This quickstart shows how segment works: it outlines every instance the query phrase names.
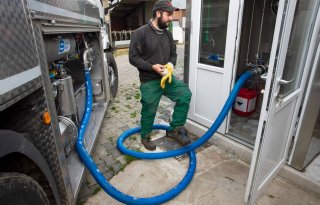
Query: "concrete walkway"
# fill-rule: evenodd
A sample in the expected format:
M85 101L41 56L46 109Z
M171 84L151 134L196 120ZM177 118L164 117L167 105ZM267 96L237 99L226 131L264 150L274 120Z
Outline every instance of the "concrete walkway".
M178 196L165 204L176 205L207 205L211 204L218 205L244 205L244 195L246 182L249 169L248 164L246 164L214 146L210 146L197 154L197 166L196 173L190 185ZM188 159L181 161L172 158L163 160L149 161L141 160L133 162L125 168L126 169L110 180L113 185L124 193L138 197L148 197L161 194L177 184L183 178L188 166ZM320 201L318 197L294 186L280 178L276 178L262 196L258 200L255 204L262 205L278 204L281 205L300 205L304 204L313 205L318 205ZM116 201L104 192L101 191L89 199L85 204L104 205L114 205L123 204Z
M138 73L136 69L128 63L128 56L124 54L116 57L119 73L119 91L118 95L110 104L92 155L95 161L108 180L117 188L124 193L138 197L148 197L161 194L177 184L183 177L188 167L189 160L185 156L161 160L155 160L151 161L143 160L135 160L130 157L122 155L116 148L116 141L119 135L125 130L138 126L140 121L140 109L141 111ZM223 205L232 204L245 204L244 199L244 195L247 178L249 171L249 165L230 154L210 143L207 143L197 150L197 166L196 173L190 185L177 197L165 204L183 204L187 205L196 204L219 204ZM320 197L311 193L305 191L277 177L272 182L269 187L255 204L289 204L298 205L303 204L316 205L320 204ZM79 194L79 202L84 201L86 205L121 204L106 194L97 184L90 174L87 174ZM161 101L155 122L163 124L168 123L170 119L170 114L173 109L174 103L164 97ZM174 141L164 138L164 132L158 131L154 133L153 138L157 145L157 151L173 149L179 146ZM183 69L183 46L179 45L177 50L178 54L178 59L176 73L177 78L182 79ZM124 143L129 147L137 150L146 151L141 147L139 135L133 135ZM192 136L194 141L198 136Z

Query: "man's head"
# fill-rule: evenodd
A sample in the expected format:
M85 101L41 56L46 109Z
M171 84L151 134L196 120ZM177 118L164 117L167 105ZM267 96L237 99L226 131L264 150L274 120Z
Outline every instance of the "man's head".
M171 2L168 0L161 0L157 1L154 5L153 10L152 8L152 12L163 10L164 11L170 11L168 12L178 11L179 9L175 7L173 7Z
M168 24L172 21L173 15L173 11L178 11L179 9L175 7L173 7L171 2L167 0L158 0L154 5L153 10L152 8L153 15L153 19L156 20L157 24L157 26L161 29L165 29L170 25Z

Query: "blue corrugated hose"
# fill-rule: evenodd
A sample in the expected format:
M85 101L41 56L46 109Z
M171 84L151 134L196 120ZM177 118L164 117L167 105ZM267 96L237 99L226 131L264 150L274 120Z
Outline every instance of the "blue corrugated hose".
M132 134L138 132L141 128L134 128L129 130L125 132L118 138L117 145L118 149L123 153L140 159L159 159L172 157L182 155L196 149L207 141L214 134L221 124L231 108L236 97L240 89L247 79L252 76L253 72L248 71L241 75L241 77L237 81L224 106L216 119L213 124L209 129L202 137L190 144L186 146L179 149L164 152L160 153L145 153L139 152L132 150L130 150L123 146L123 141ZM159 129L165 129L164 125L154 125L154 128Z
M236 97L240 89L246 80L257 72L248 71L243 74L238 80L219 115L211 127L202 137L190 144L180 149L157 153L143 153L128 149L123 145L123 141L131 135L140 132L140 127L130 129L125 132L118 138L117 145L118 149L123 153L140 159L160 159L172 157L188 153L190 159L189 168L185 176L181 182L169 191L157 196L155 196L148 198L138 198L127 195L114 188L105 178L99 170L84 146L83 141L86 128L90 118L92 103L92 88L90 76L90 72L86 69L85 73L86 89L86 107L84 116L79 129L78 138L76 144L76 148L80 157L92 175L101 187L111 196L122 203L129 204L161 204L173 198L183 191L190 182L194 174L196 166L196 156L194 150L203 144L214 134L221 124L231 108ZM154 125L152 129L160 129L167 130L169 127L165 125Z

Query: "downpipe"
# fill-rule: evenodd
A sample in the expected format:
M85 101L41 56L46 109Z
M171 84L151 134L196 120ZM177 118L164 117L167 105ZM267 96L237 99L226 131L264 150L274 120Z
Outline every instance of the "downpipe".
M185 147L175 150L158 153L143 153L130 150L124 147L123 141L131 135L140 132L140 127L129 129L120 136L117 142L118 149L125 154L141 159L160 159L172 157L188 153L189 159L189 167L185 176L180 183L165 193L155 196L147 198L140 198L131 196L121 192L111 185L105 178L98 168L85 148L83 142L86 129L90 119L92 104L92 87L89 69L85 69L86 99L86 104L85 113L78 132L79 132L76 144L76 149L81 159L94 178L104 191L117 200L126 204L160 204L170 200L183 191L191 181L196 169L196 156L194 150L204 143L214 134L221 124L231 108L236 97L240 89L247 79L254 75L261 75L264 71L263 67L258 67L250 71L246 71L238 80L235 85L219 115L213 124L209 129L202 137ZM165 125L154 125L152 129L160 129L167 130L169 127Z

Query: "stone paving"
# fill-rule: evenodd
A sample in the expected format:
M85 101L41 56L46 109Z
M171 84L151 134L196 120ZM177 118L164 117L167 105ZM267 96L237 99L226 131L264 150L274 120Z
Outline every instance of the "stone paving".
M139 126L140 122L140 110L141 110L139 86L140 86L138 70L129 63L128 58L127 51L125 50L117 53L120 53L115 55L119 73L119 90L116 98L111 101L109 105L92 153L91 153L94 160L105 177L109 180L114 176L124 169L126 165L130 163L134 158L120 153L116 147L116 143L119 136L128 129ZM86 172L85 178L82 183L78 198L78 204L81 204L101 189L89 172ZM155 121L156 124L169 124L171 113L175 104L166 97L162 97L158 110ZM177 51L178 57L175 72L176 78L183 80L184 45L177 45ZM132 149L139 150L141 149L140 136L137 134L129 137L125 142L126 145ZM170 143L165 143L163 140L159 139L157 145L164 147L170 147Z

